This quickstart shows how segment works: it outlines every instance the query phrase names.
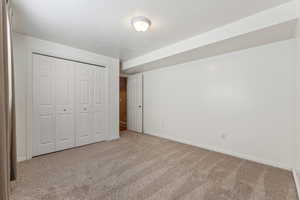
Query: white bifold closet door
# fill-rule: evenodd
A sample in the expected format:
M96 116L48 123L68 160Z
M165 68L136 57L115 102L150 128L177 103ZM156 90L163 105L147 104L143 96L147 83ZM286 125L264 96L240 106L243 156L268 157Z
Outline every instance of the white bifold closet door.
M76 142L77 146L88 144L94 142L101 141L105 140L106 136L107 126L106 128L107 122L106 110L107 108L106 104L107 100L106 90L107 86L106 74L106 70L101 68L87 65L83 64L76 64L76 81L75 85L76 101Z
M130 130L138 132L142 132L143 126L143 75L141 74L137 74L128 77L127 86L127 110L128 130Z
M50 57L33 54L33 141L33 156L39 155L87 144L104 140L106 139L107 123L107 72L105 68L98 67Z
M92 139L93 125L92 121L93 117L92 103L93 85L93 68L89 66L85 66L84 64L77 64L76 69L75 82L75 89L76 93L75 97L76 105L76 142L77 146L91 143Z
M73 82L74 64L71 62L52 58L44 56L33 55L33 67L34 77L33 88L34 96L33 100L34 106L34 132L33 139L34 145L33 151L34 155L38 155L73 147L75 139L74 136L74 100Z
M55 79L54 84L55 90L54 88L55 108L55 123L56 131L55 129L56 137L56 151L61 150L73 147L75 142L74 131L74 89L73 85L74 69L74 63L68 61L56 59L53 66Z

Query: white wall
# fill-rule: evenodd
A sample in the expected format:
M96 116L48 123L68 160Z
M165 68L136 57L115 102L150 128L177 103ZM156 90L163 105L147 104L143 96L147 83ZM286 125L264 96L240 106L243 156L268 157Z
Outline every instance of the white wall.
M32 149L31 140L31 128L30 124L31 116L31 92L33 91L28 90L32 84L31 69L32 71L31 56L32 51L73 59L84 61L107 66L109 69L109 106L110 138L108 139L114 139L119 137L119 127L118 129L119 112L119 60L78 49L55 43L34 38L15 33L14 34L13 41L15 69L16 104L17 130L17 152L18 160L24 160L30 158Z
M219 56L183 64L167 68L144 73L144 132L150 134L171 139L222 152L268 164L288 169L292 168L293 135L295 130L295 85L294 40L288 40Z
M296 130L294 138L294 171L295 169L294 174L295 175L298 192L299 196L300 194L300 144L300 0L297 0L298 21L296 25L295 35L296 39L295 41L296 51L295 50L296 72L295 74L296 78Z

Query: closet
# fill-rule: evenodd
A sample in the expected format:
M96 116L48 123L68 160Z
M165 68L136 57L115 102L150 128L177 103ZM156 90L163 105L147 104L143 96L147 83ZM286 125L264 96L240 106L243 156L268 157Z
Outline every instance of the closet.
M104 67L43 55L33 54L33 141L33 156L49 153L105 140L106 136L108 122L107 117L107 69Z

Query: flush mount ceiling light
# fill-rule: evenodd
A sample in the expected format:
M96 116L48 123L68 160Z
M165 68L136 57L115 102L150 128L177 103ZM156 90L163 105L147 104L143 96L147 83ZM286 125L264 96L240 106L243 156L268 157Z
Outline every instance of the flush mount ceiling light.
M139 17L134 17L131 22L133 27L134 27L137 32L146 32L149 28L151 24L151 21L147 18L143 16L137 16Z

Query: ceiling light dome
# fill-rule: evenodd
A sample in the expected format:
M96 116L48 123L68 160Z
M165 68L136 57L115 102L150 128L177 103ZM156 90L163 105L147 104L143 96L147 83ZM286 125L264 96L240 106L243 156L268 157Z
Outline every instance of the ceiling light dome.
M140 17L134 17L132 20L132 25L135 29L136 31L141 32L146 32L149 28L151 24L151 21L147 18L143 16L138 16Z

